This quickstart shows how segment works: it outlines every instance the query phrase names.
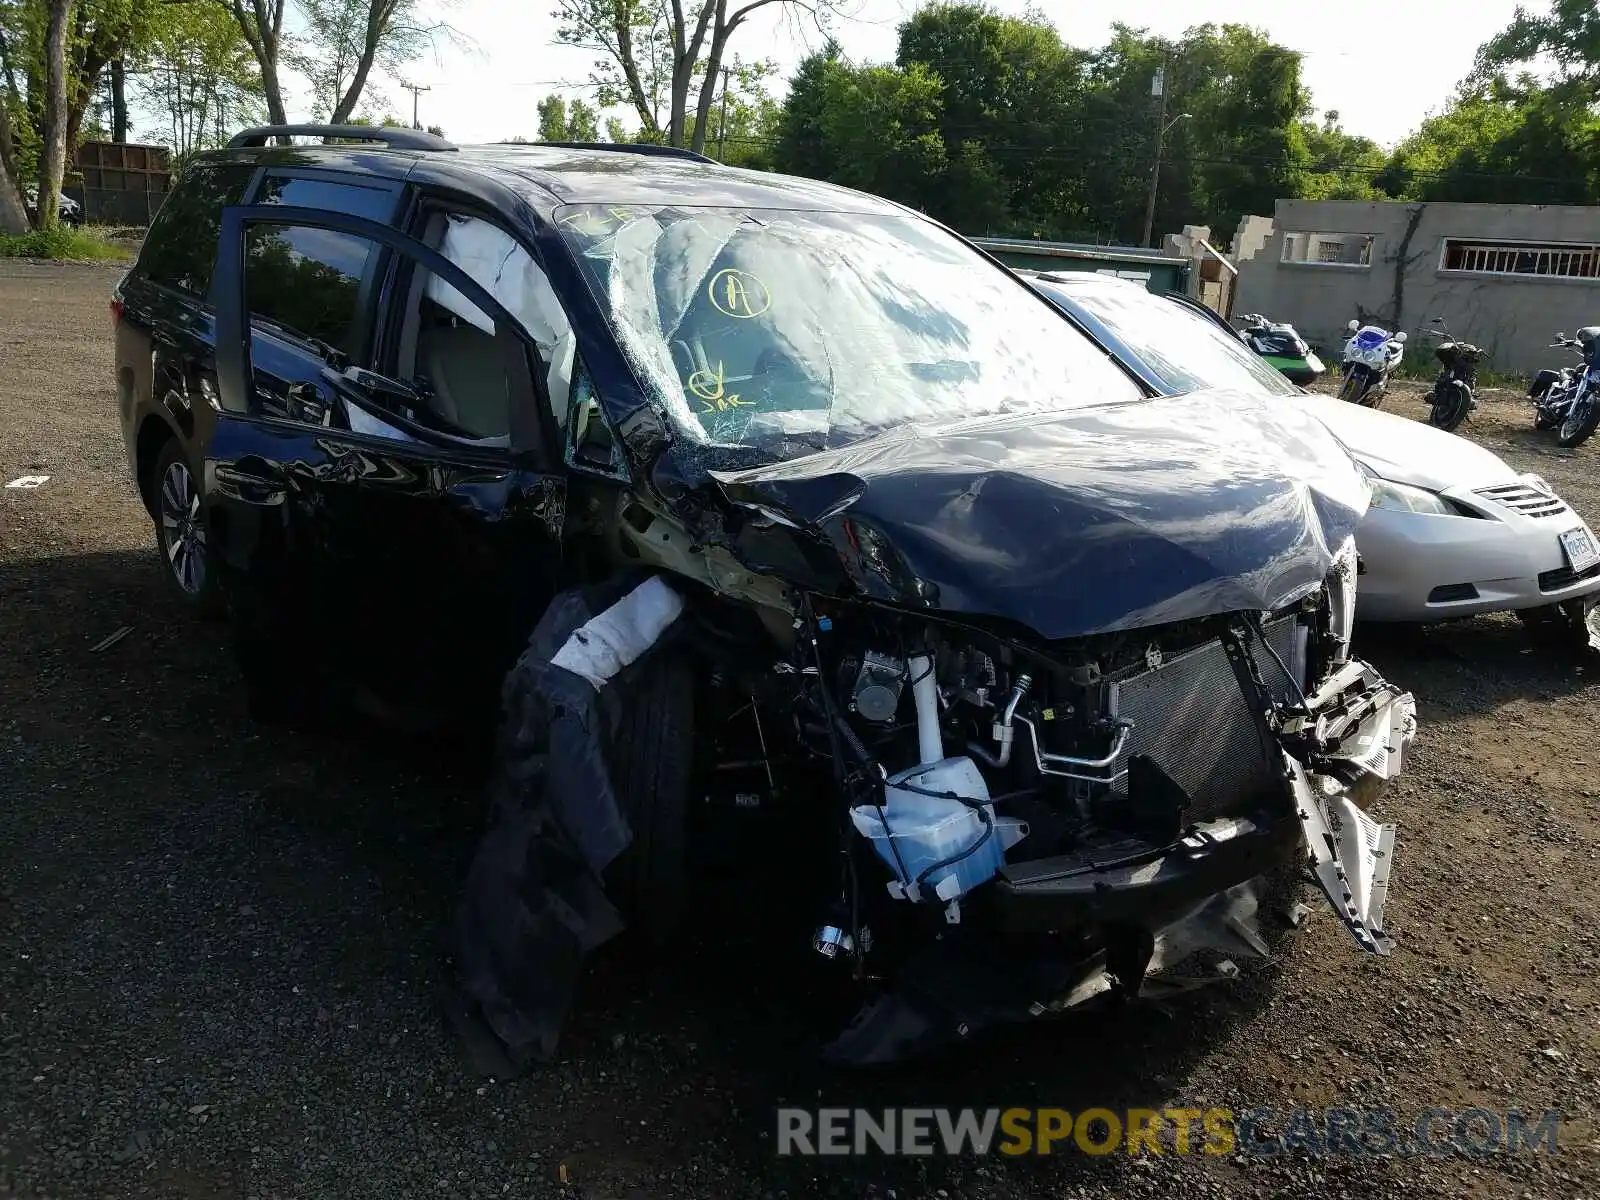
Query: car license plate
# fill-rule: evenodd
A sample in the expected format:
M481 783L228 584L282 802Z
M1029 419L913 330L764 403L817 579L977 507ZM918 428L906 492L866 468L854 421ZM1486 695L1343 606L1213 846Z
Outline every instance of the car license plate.
M1581 573L1600 562L1600 548L1597 548L1592 534L1586 526L1560 533L1560 541L1572 571Z

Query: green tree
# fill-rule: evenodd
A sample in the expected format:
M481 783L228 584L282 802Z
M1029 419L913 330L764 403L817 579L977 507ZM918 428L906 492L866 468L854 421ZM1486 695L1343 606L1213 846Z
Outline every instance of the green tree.
M46 0L44 56L44 107L38 175L35 223L40 230L54 229L59 223L58 203L69 150L68 137L68 67L67 48L74 0Z
M25 139L28 132L26 94L19 80L24 77L25 51L22 42L26 34L28 11L19 0L0 0L0 233L15 235L27 231L28 221L22 198L22 181L26 177L31 158Z
M304 31L293 43L285 59L311 82L313 114L336 124L349 122L363 100L382 107L387 98L373 89L373 74L398 76L407 65L446 42L463 43L463 37L447 23L432 19L416 0L295 0Z
M538 128L537 138L541 141L554 142L567 140L567 123L566 100L558 94L551 94L537 104Z
M827 78L830 68L842 62L842 51L836 40L829 38L822 49L802 59L790 83L789 91L776 120L773 156L779 171L821 179L831 178L839 162L825 135L822 120L827 98Z
M568 140L583 142L594 142L599 140L599 115L596 109L581 99L575 99L568 107L567 128Z
M1600 159L1600 124L1579 92L1568 83L1546 88L1525 77L1515 85L1498 78L1480 89L1468 85L1443 112L1431 118L1397 147L1378 182L1390 195L1409 200L1510 203L1589 203L1594 194Z
M595 109L579 98L569 104L560 94L552 94L537 104L538 126L538 140L548 142L594 142L598 140L598 114Z
M1447 106L1398 146L1377 183L1390 194L1411 200L1589 204L1600 181L1600 127L1595 114L1600 101L1600 7L1592 0L1554 0L1543 14L1519 7L1511 24L1480 48L1472 71Z
M180 160L196 150L223 145L233 130L259 121L266 115L260 76L249 48L230 15L213 5L172 5L157 15L146 44L130 55L126 63L131 93L141 109L165 120L163 138Z
M715 128L713 113L718 104L723 65L731 58L730 41L756 11L775 5L806 12L821 20L836 0L669 0L558 0L553 13L558 23L557 37L562 43L591 51L598 57L589 80L600 108L626 103L639 118L642 139L703 151L707 135Z
M1478 52L1470 84L1485 85L1513 68L1525 68L1545 62L1554 66L1557 82L1577 84L1593 100L1600 100L1600 6L1593 0L1553 0L1549 10L1541 15L1519 6L1510 25L1484 45Z
M906 69L880 66L854 67L836 60L824 72L820 124L822 135L836 157L832 180L925 209L945 165L945 151L939 131L941 80L918 63Z
M939 132L946 151L946 172L938 185L940 217L973 232L1014 233L1041 231L1058 234L1081 220L1083 197L1074 163L1060 152L1064 139L1071 139L1081 113L1087 54L1064 45L1055 29L1039 17L1010 18L978 4L939 4L922 8L901 25L896 62L903 69L918 63L941 80Z
M375 71L392 73L444 40L465 41L449 24L433 20L418 0L296 0L303 31L296 35L284 31L288 0L178 0L182 2L220 3L231 14L257 62L270 122L281 124L287 121L281 73L288 66L304 74L312 85L314 111L335 123L348 123L355 115Z
M1122 240L1139 240L1152 174L1157 170L1157 129L1164 123L1168 130L1162 140L1154 231L1158 234L1195 222L1230 233L1244 213L1269 212L1276 198L1297 195L1309 155L1300 121L1310 112L1309 97L1300 81L1299 56L1249 27L1201 25L1171 43L1122 26L1114 27L1112 40L1094 56L1083 129L1092 142L1082 150L1098 225ZM1151 84L1158 71L1162 74L1166 116Z
M723 66L715 105L711 110L705 136L698 140L706 153L732 165L756 169L771 169L772 149L780 107L766 89L766 81L776 75L777 65L769 60L747 62L736 55ZM691 144L696 141L698 117L692 117L689 130Z
M137 52L147 42L154 19L166 8L188 5L189 0L76 0L62 10L51 0L0 0L0 106L6 110L0 121L0 175L9 174L12 187L38 175L54 112L50 46L51 13L61 14L60 76L63 86L64 135L59 139L66 164L79 140L86 112L107 66L119 67L126 55ZM113 117L113 130L125 134L125 114L120 105ZM5 217L7 187L0 184L0 220L14 221L14 213ZM121 76L113 70L113 82ZM55 212L48 206L38 211Z
M1387 164L1388 154L1372 140L1345 132L1340 123L1340 114L1335 110L1327 110L1321 124L1308 120L1301 123L1302 138L1307 149L1307 162L1301 177L1299 196L1312 199L1369 200L1385 198L1375 183Z

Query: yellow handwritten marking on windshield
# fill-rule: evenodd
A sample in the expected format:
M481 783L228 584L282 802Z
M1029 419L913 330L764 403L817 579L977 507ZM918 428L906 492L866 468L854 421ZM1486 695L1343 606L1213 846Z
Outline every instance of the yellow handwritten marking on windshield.
M720 312L731 317L749 319L763 314L771 305L771 293L761 279L750 273L730 268L716 272L708 285L708 295L714 307Z
M715 368L698 370L691 374L687 382L688 390L703 402L703 413L722 412L737 407L752 406L752 402L744 400L737 394L730 394L725 391L725 371L723 362L718 361Z
M588 207L580 211L563 217L557 223L583 236L600 237L612 232L634 219L629 209L615 207L602 209L594 207Z

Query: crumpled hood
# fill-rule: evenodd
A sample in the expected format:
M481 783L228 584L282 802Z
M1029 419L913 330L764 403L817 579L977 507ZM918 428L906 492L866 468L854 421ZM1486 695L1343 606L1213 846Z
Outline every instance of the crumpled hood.
M1345 449L1308 412L1243 393L1207 392L1053 413L987 418L939 428L898 429L852 446L751 470L714 473L725 495L736 504L761 508L826 540L854 586L880 600L954 614L998 617L1022 623L1047 640L1136 628L1232 611L1278 609L1322 583L1337 548L1352 534L1368 504L1368 488Z
M1470 440L1419 421L1324 396L1306 395L1305 406L1364 464L1382 479L1435 491L1457 486L1473 489L1516 481L1520 476L1501 458Z

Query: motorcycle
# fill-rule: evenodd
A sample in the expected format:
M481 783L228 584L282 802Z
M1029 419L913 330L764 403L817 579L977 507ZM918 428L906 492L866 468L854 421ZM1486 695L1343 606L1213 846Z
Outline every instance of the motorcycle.
M1325 366L1291 324L1271 321L1259 314L1250 314L1237 318L1244 326L1239 336L1251 350L1265 359L1291 382L1303 387L1311 386L1325 371Z
M1344 377L1338 395L1339 399L1374 408L1379 406L1390 376L1400 363L1407 334L1402 331L1393 334L1375 325L1363 326L1353 319L1346 328L1351 335L1344 348L1341 370Z
M1442 339L1434 353L1443 368L1424 400L1430 404L1429 424L1446 431L1453 431L1477 405L1474 392L1478 365L1487 353L1483 349L1455 338L1449 333L1444 317L1432 318L1431 324L1439 326L1435 333Z
M1600 326L1579 328L1571 339L1559 332L1550 347L1573 349L1580 355L1580 366L1538 372L1530 385L1529 395L1535 407L1534 426L1540 430L1558 427L1557 444L1566 448L1574 448L1586 442L1600 424Z

